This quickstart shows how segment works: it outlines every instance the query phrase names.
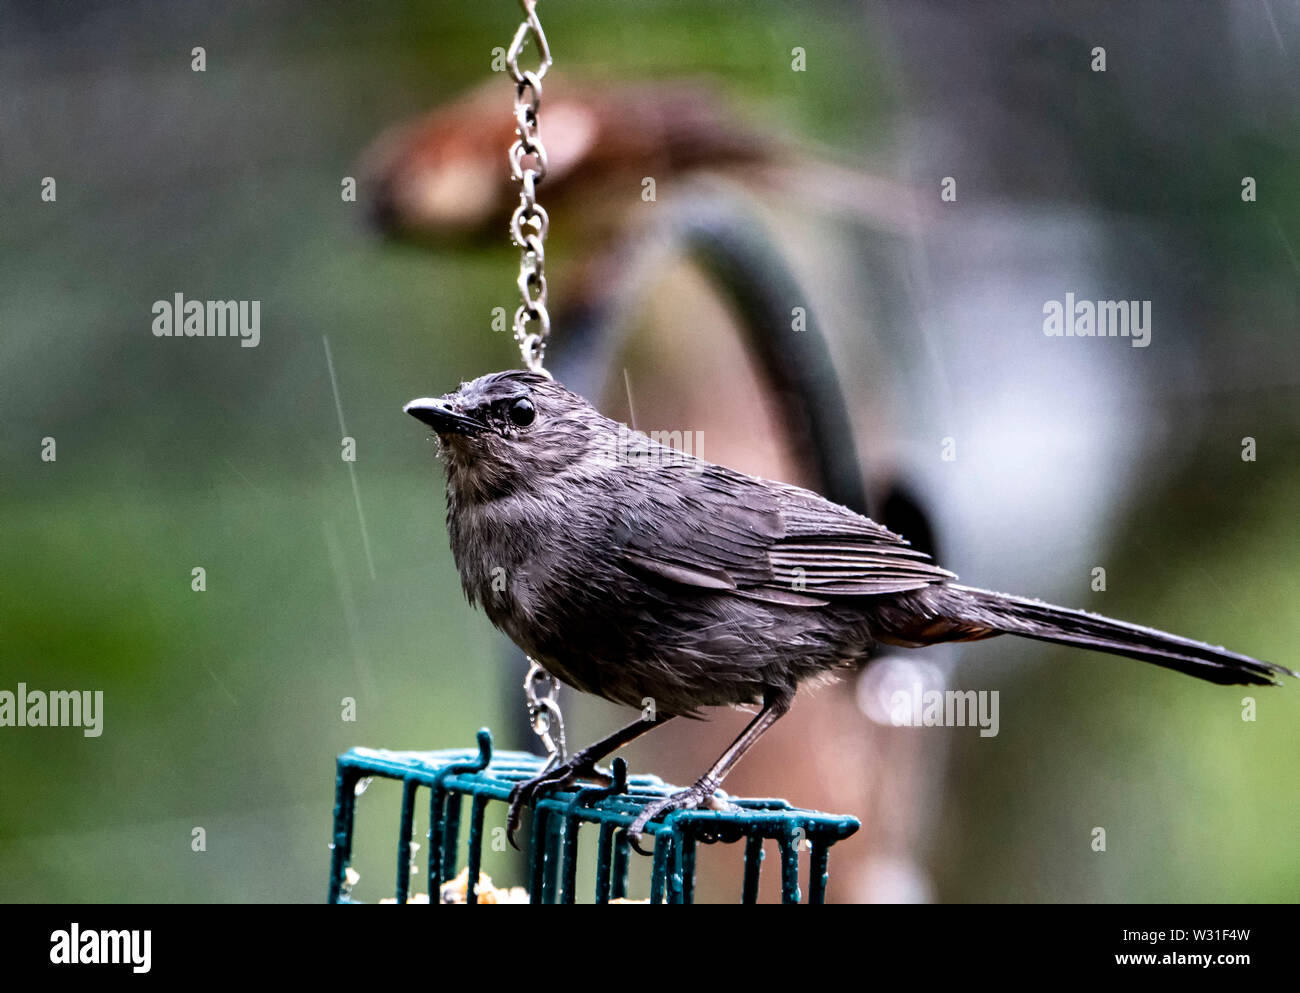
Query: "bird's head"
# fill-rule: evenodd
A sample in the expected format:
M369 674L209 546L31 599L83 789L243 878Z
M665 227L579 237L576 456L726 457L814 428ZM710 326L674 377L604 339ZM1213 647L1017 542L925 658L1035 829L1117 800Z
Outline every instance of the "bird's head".
M586 471L596 471L617 435L617 423L605 418L581 397L542 374L519 370L490 374L461 385L460 389L440 398L419 398L405 405L404 410L434 430L445 458L449 486L461 500L490 499L535 488L562 472L580 476Z

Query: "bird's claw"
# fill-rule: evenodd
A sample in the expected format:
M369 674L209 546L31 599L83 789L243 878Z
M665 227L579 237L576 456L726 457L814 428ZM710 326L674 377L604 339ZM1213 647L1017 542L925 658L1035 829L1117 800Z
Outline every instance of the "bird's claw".
M569 787L581 781L590 781L605 785L612 782L612 776L597 769L593 761L579 759L575 756L576 761L571 760L514 785L509 795L509 806L507 816L507 840L516 850L520 850L514 836L521 824L523 809L531 805L544 791Z
M650 821L664 814L679 810L688 810L703 807L714 809L733 810L737 808L723 797L716 796L717 784L703 779L688 788L656 800L644 806L627 831L627 838L631 846L640 854L649 856L654 854L642 848L640 842L644 830Z

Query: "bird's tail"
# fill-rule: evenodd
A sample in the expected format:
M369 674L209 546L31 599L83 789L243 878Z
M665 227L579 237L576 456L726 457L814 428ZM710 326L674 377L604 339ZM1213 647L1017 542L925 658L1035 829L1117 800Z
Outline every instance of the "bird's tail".
M914 613L911 627L893 632L900 643L919 644L958 640L975 640L999 634L1011 634L1048 642L1070 645L1139 659L1219 684L1277 685L1278 676L1300 677L1287 668L1193 640L1079 610L1064 608L1025 598L953 584L939 584L911 594L924 600L923 622Z

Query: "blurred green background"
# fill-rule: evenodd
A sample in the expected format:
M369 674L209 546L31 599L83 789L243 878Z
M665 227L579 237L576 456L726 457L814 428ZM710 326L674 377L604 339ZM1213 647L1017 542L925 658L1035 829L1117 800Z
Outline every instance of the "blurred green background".
M334 756L348 747L469 747L477 727L506 725L502 639L462 599L444 534L441 471L401 404L516 361L512 343L488 330L491 308L512 305L517 254L505 242L428 249L382 243L364 225L364 205L340 201L339 186L378 131L488 78L492 47L507 44L519 17L513 2L7 4L0 16L0 411L1 415L0 688L103 689L105 733L92 740L71 729L0 729L0 899L7 901L322 901L326 883ZM1238 690L1217 691L1154 669L1028 650L1043 665L1015 668L1008 646L979 645L968 654L981 685L1002 687L1003 733L991 741L956 734L926 857L938 900L1294 900L1300 893L1300 688L1260 693L1260 721L1243 723ZM1199 354L1225 376L1187 400L1201 415L1178 457L1130 480L1131 500L1110 514L1110 566L1125 615L1290 664L1300 663L1300 480L1295 243L1300 239L1295 72L1281 118L1222 109L1225 133L1188 163L1125 116L1120 96L1078 112L1093 130L1075 141L1095 157L1084 184L1024 191L1040 201L1062 193L1152 224L1214 265L1210 287L1194 266L1181 274L1207 297ZM708 74L758 117L862 161L886 164L927 98L916 72L931 58L886 5L543 0L544 24L562 68L657 78ZM192 299L261 299L262 344L152 337L150 303L178 291ZM396 795L377 785L360 803L357 865L374 900L390 878ZM1271 200L1266 224L1232 212L1240 157L1249 158ZM324 341L328 337L347 433L357 439L356 477L373 574L341 445ZM1011 62L1004 100L1034 100L1036 75ZM564 295L565 218L554 218L552 297ZM1078 842L1079 811L1111 834L1106 858ZM1228 182L1222 202L1168 189L1208 175ZM815 52L809 73L788 71L792 44ZM1259 462L1237 458L1243 435L1260 437ZM40 201L41 177L57 178L57 203ZM192 46L206 47L207 72L190 72ZM1113 57L1142 38L1114 30ZM57 439L57 462L40 461L41 438ZM190 591L193 567L207 570L207 592ZM193 827L206 829L207 852L191 852ZM342 698L357 699L356 723L341 720ZM931 19L962 15L926 3ZM936 161L933 181L956 168Z

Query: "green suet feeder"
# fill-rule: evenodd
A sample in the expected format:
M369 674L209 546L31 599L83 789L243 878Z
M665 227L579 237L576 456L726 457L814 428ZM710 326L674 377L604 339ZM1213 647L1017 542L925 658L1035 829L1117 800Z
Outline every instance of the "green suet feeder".
M395 899L405 905L410 892L412 831L419 790L428 789L430 831L427 864L427 890L432 902L458 871L463 800L470 799L467 851L467 904L476 905L487 804L506 803L513 784L539 774L546 760L525 752L493 752L491 733L484 728L477 733L478 749L404 753L355 747L338 758L329 903L351 902L345 880L351 858L357 785L365 777L387 778L403 783L397 843ZM741 903L756 903L765 841L774 841L779 849L782 902L800 903L800 849L808 850L808 903L825 902L830 847L859 828L857 819L794 808L781 799L731 799L736 811L678 810L646 826L654 841L649 903L693 903L697 843L743 844L744 872ZM528 842L528 891L530 903L576 903L580 827L585 824L597 826L595 903L628 897L629 844L625 833L644 805L677 789L654 776L627 776L624 760L613 760L613 785L547 793L534 807Z

